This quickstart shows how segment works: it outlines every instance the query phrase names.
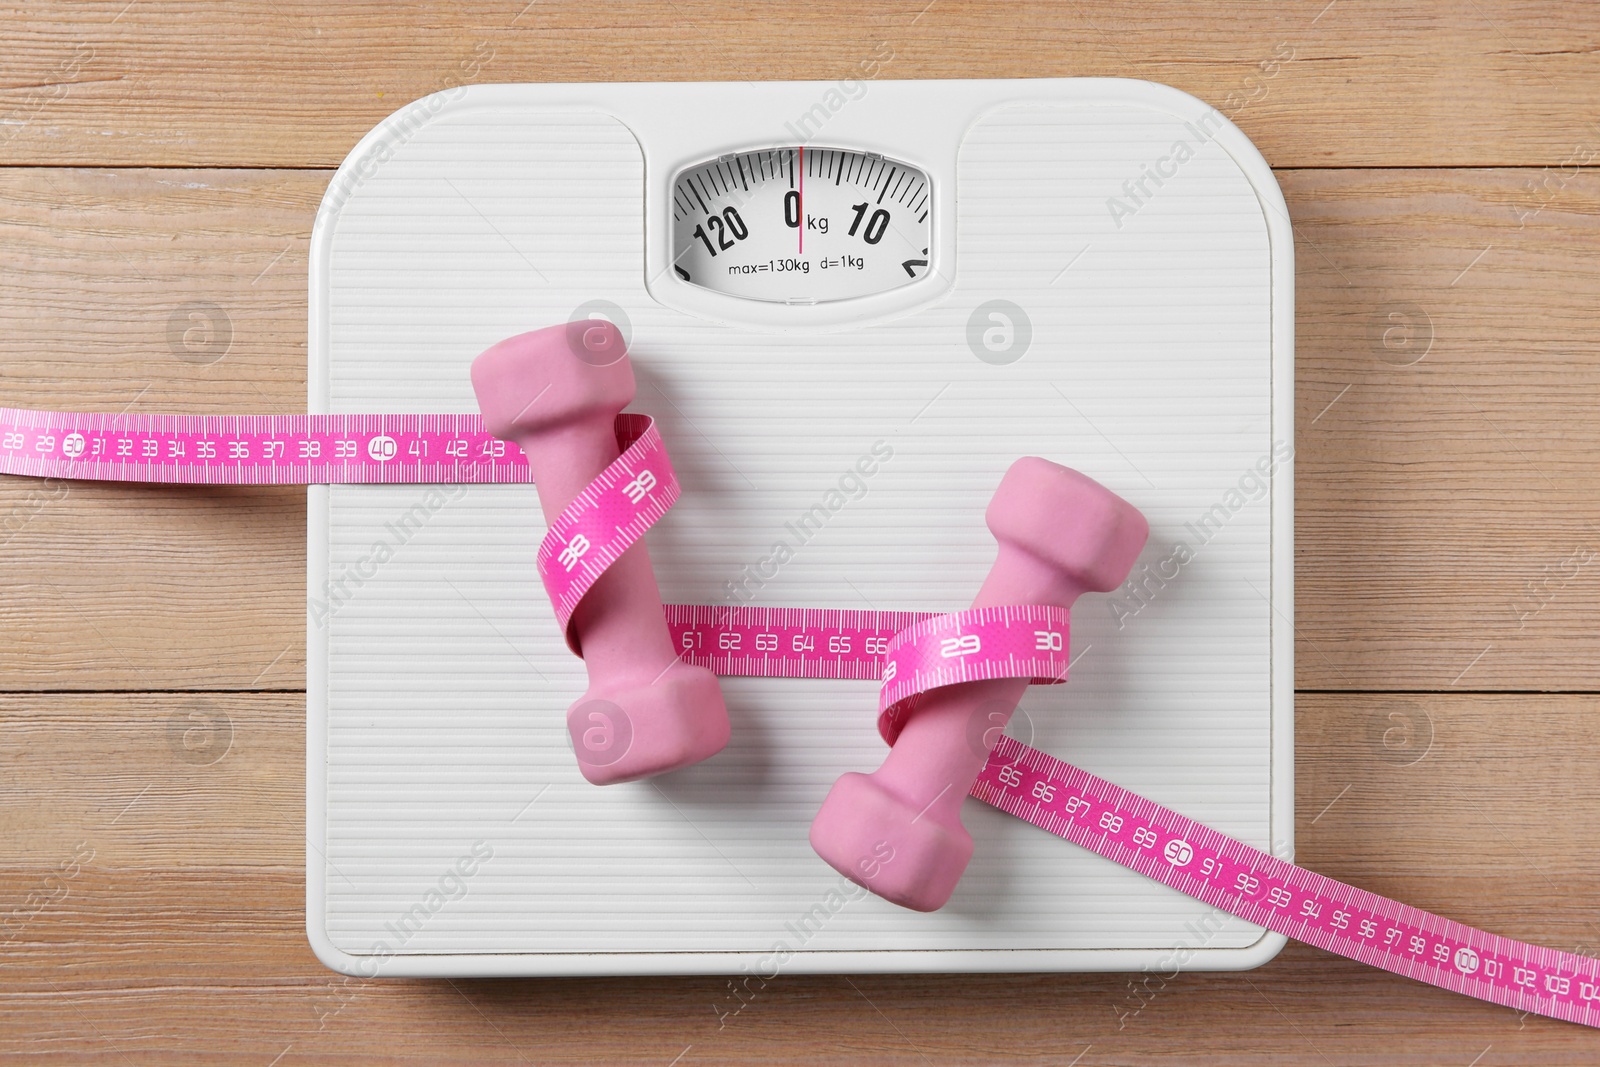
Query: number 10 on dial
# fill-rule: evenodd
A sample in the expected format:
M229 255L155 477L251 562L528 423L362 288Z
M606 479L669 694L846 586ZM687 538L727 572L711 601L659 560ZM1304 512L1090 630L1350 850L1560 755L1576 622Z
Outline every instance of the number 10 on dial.
M802 146L752 151L701 162L679 173L672 186L674 272L683 282L744 299L804 304L866 296L907 285L925 276L929 266L931 190L927 174L916 166L867 152Z

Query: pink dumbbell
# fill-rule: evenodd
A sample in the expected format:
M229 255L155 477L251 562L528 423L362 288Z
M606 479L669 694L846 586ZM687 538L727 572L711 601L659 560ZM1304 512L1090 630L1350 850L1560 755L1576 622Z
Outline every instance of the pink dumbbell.
M721 751L729 741L730 725L717 679L708 670L682 662L673 647L646 545L634 542L598 579L571 614L591 683L588 690L568 711L568 727L583 776L595 785L636 780L694 764ZM620 454L613 428L615 416L635 397L635 382L620 330L603 320L582 320L515 336L491 347L474 361L470 375L487 428L498 437L515 442L526 452L545 519L552 524L569 503Z
M973 841L960 819L960 808L1029 682L1025 679L998 679L957 684L929 691L919 701L880 768L871 774L847 773L836 781L812 825L809 839L817 853L842 874L880 896L908 908L930 912L946 904L972 856ZM1112 591L1126 579L1148 536L1148 523L1134 507L1085 475L1037 457L1023 457L1008 468L986 512L986 522L1000 545L997 559L973 602L973 608L1022 604L1069 606L1085 591Z

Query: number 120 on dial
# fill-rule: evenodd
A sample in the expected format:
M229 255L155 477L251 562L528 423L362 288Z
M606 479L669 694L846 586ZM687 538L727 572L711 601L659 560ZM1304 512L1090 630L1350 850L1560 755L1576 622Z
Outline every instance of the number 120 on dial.
M680 173L672 185L673 269L683 282L744 299L802 304L849 299L890 290L925 277L929 265L931 192L927 174L917 167L872 153L826 148L798 147L750 151L697 164Z

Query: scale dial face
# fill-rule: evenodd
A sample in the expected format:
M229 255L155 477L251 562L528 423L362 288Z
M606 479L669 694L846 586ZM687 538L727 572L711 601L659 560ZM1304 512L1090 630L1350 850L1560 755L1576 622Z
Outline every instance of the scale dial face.
M931 242L931 189L927 174L918 167L868 152L802 146L751 151L694 164L679 173L672 187L674 272L685 282L731 296L758 301L805 304L862 297L911 284L927 275Z

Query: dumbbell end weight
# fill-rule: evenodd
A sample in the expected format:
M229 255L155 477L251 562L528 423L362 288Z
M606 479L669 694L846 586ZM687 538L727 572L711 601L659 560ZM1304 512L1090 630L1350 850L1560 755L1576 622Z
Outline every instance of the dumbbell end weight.
M923 912L937 910L949 899L972 857L974 841L960 821L927 819L923 805L910 802L872 774L848 772L835 782L811 827L809 838L813 849L836 870L855 883L902 907Z
M810 840L818 855L848 878L892 902L917 911L933 911L947 903L973 854L973 840L960 821L960 808L1029 682L1025 679L999 678L944 686L922 694L881 767L870 774L848 773L836 781L812 825ZM997 559L973 603L974 609L1018 604L1069 607L1082 592L1113 590L1125 580L1148 537L1148 524L1137 509L1085 475L1037 457L1023 457L1010 466L987 509L986 520L999 545Z
M729 741L729 722L718 682L710 671L682 662L672 644L646 546L641 540L628 547L596 580L570 616L589 676L589 690L567 710L567 726L581 773L591 783L605 785L650 777L697 763L721 751ZM486 350L472 365L472 381L487 428L497 436L517 443L527 455L542 509L550 523L619 455L614 418L634 398L635 382L620 330L603 320L584 320L517 335Z
M810 841L817 854L846 877L899 906L923 912L937 910L948 901L973 855L974 841L960 819L960 808L1029 683L1026 679L999 678L946 686L924 693L881 768L870 774L851 772L841 776L830 791L811 826Z
M622 688L596 683L567 711L567 725L582 776L594 785L607 785L639 780L691 766L723 751L730 738L730 726L717 678L707 669L680 662L656 681Z

